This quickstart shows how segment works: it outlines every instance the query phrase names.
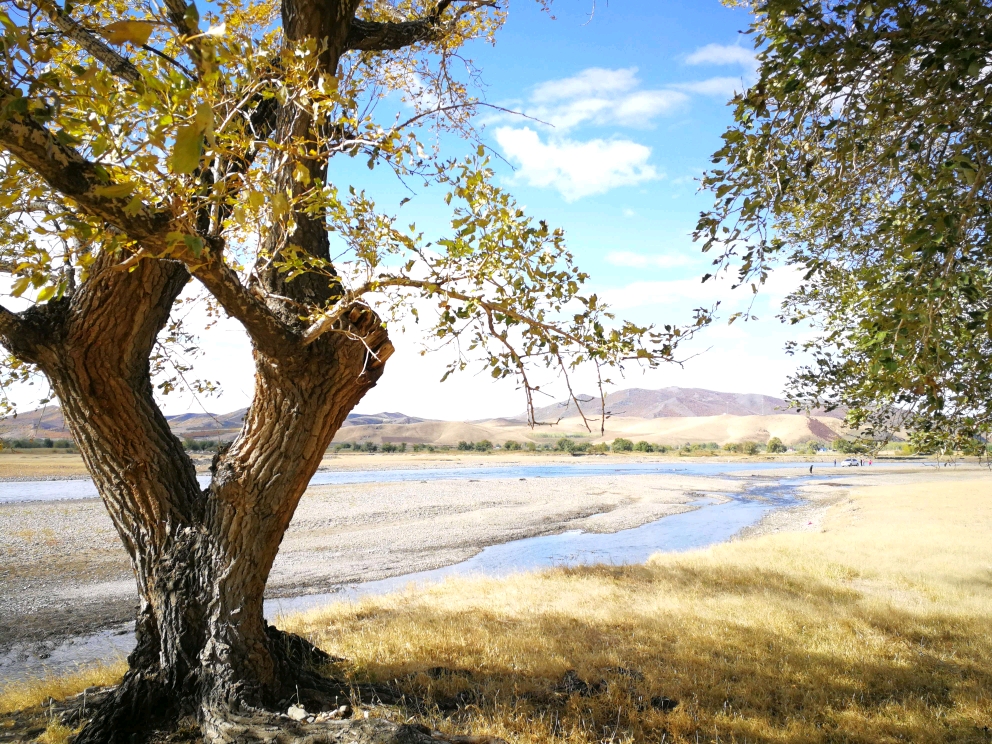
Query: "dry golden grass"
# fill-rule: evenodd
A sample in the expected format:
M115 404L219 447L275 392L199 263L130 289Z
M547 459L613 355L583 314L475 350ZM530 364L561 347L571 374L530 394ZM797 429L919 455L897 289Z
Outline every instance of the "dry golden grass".
M647 566L582 568L519 576L504 580L453 580L428 591L368 599L282 620L281 626L311 636L329 652L350 659L346 671L354 680L391 681L409 696L408 713L443 730L494 734L516 742L864 742L992 742L992 509L990 480L862 489L829 513L823 533L783 533L687 554L656 556ZM570 669L593 689L561 684ZM661 710L663 696L680 702L672 711Z
M85 478L90 477L82 459L78 454L43 452L19 453L6 452L0 453L0 478L30 478L34 477Z
M49 675L39 678L10 683L0 688L0 715L33 708L43 704L49 699L62 700L77 694L90 687L100 687L117 684L127 669L126 661L122 659L116 663L86 667L73 674L61 676Z

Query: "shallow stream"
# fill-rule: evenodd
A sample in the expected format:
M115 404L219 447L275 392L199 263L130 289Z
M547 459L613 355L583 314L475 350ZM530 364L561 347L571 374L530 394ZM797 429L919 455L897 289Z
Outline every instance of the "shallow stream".
M479 480L533 478L556 478L625 475L674 474L694 476L714 476L736 471L770 471L799 467L808 468L810 463L794 462L739 463L717 462L618 462L612 459L597 462L597 458L582 458L573 463L554 462L541 464L497 465L489 467L458 467L444 468L318 471L310 481L310 486L396 482L452 480ZM17 481L0 482L0 503L86 499L98 497L94 482L88 479ZM198 475L201 486L209 484L209 475ZM816 469L821 470L832 466L816 463Z
M353 600L365 595L388 593L409 585L433 583L455 575L503 576L512 573L556 566L571 566L596 563L617 564L643 563L651 554L664 551L685 551L726 541L773 510L793 506L799 502L795 489L801 479L793 477L761 481L742 493L714 494L691 503L697 508L616 533L589 533L578 531L527 538L485 548L475 556L460 563L432 570L342 587L335 592L266 600L264 613L269 618L319 607L331 602ZM84 666L127 656L134 643L130 624L49 644L19 645L0 655L0 683L45 673L60 674ZM736 463L672 464L631 463L623 466L556 465L517 466L512 468L381 471L375 474L380 481L505 478L510 477L565 477L612 474L672 473L714 476L745 468L750 471L798 466L797 463L742 465ZM318 473L312 483L371 482L368 471ZM50 484L76 483L90 485L88 481L63 481Z

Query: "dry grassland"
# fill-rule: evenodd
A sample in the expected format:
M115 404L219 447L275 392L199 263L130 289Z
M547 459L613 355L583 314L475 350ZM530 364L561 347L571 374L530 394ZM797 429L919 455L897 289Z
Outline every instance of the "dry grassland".
M487 733L520 742L880 742L992 742L992 565L990 481L984 480L861 489L827 516L822 534L776 534L687 554L657 556L646 566L560 570L499 580L454 580L429 591L369 599L283 620L283 626L313 637L329 652L350 659L344 671L357 681L391 682L410 696L407 713L442 730Z
M22 682L11 683L0 689L0 714L6 714L35 707L50 699L61 700L77 694L90 687L101 687L118 683L127 668L127 662L122 659L114 663L83 668L73 675L49 676Z
M20 478L24 479L37 478L90 478L81 457L77 454L50 452L52 453L15 453L0 453L0 478Z
M656 556L646 566L581 568L522 575L503 580L459 579L422 591L372 598L280 620L282 627L308 635L331 653L349 660L333 671L357 682L388 684L408 695L405 709L381 708L372 714L410 717L444 731L496 735L513 742L655 742L762 742L770 744L992 741L992 516L990 478L946 480L938 476L915 486L861 488L828 513L821 533L779 533L686 554ZM57 688L8 690L0 698L0 712L75 692L94 682L62 680Z

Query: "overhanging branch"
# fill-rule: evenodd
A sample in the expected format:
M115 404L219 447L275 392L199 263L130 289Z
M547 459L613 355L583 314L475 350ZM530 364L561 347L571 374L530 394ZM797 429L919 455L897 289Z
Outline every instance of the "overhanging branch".
M252 338L265 352L285 352L287 344L297 343L294 332L274 315L262 300L252 295L223 260L220 241L200 236L211 248L204 258L196 257L186 251L177 251L169 238L169 232L190 230L177 225L173 214L165 209L156 210L144 205L136 211L128 209L131 200L129 196L105 196L118 186L74 149L59 142L42 124L26 113L9 113L8 118L0 120L0 146L34 171L56 191L71 199L83 211L106 222L140 245L141 249L128 263L167 256L184 262L190 270L218 300L227 312L241 322ZM20 97L5 80L0 79L0 109L10 110Z
M439 34L442 13L452 4L452 0L441 0L427 17L401 22L383 22L369 21L356 18L352 20L346 42L345 51L380 51L397 50L420 42L434 40ZM485 5L492 5L486 1Z
M74 20L52 0L37 0L38 4L48 15L53 25L101 62L114 74L134 84L141 83L141 73L131 62L109 46L90 31Z

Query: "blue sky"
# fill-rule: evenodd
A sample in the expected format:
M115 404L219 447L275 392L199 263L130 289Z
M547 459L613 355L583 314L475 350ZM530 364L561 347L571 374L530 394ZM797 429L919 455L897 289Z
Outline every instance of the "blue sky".
M484 141L509 162L493 161L499 178L529 213L565 229L570 247L596 290L613 304L619 316L644 324L689 321L693 308L721 300L723 318L683 348L684 366L670 365L646 372L635 367L613 377L616 386L656 388L671 385L779 395L797 361L782 352L791 331L773 319L779 302L792 283L791 275L780 271L753 304L759 321L726 326L726 317L751 302L750 292L699 281L710 265L689 238L699 212L711 203L710 195L698 193L698 180L732 118L727 102L735 90L751 81L754 70L746 11L724 7L718 0L598 0L592 17L593 0L556 0L553 19L534 2L515 0L495 48L481 43L465 51L482 71L484 99L552 124L491 112L481 114ZM419 336L394 329L391 334L397 350L379 384L357 407L362 412L393 411L445 419L475 419L522 411L524 398L511 380L495 382L486 374L471 370L439 383L448 355L443 351L422 356ZM201 373L223 383L224 397L205 403L212 410L228 410L247 404L253 382L248 344L232 322L211 331ZM361 162L332 164L332 179L363 182L383 208L409 194L386 172L369 173ZM441 237L448 215L435 194L421 193L399 211L402 221L414 221L429 237ZM168 412L200 409L194 401L176 397L164 402ZM443 155L459 158L473 149L448 137ZM578 388L592 391L592 377L578 375ZM553 397L563 393L562 385L551 380L546 388Z
M593 289L614 306L618 316L643 324L686 323L695 307L722 301L721 319L681 350L686 363L648 371L633 367L614 377L615 386L656 388L671 385L779 395L798 360L786 356L782 346L796 333L774 320L779 301L794 281L790 273L778 272L753 304L760 321L727 325L725 317L751 303L750 291L729 291L729 284L699 283L710 264L689 238L700 211L711 205L710 195L698 193L698 182L732 117L727 103L733 91L750 82L754 71L747 13L709 0L555 0L553 18L533 0L511 0L509 18L494 47L479 43L464 50L482 71L484 101L530 115L553 126L491 110L480 115L483 140L509 163L493 159L499 180L532 215L564 229L578 264L592 276ZM521 412L525 399L512 380L493 382L487 373L469 370L439 383L449 356L445 351L421 356L421 338L394 327L390 333L397 350L378 386L358 405L359 412L396 411L427 417L468 420ZM161 401L167 413L204 410L227 411L249 404L254 376L249 344L238 325L228 319L203 335L205 354L198 364L198 375L221 382L221 398L199 402L178 394ZM384 168L370 173L363 163L333 161L330 176L342 187L353 182L366 187L384 210L410 195ZM449 214L436 187L397 210L403 223L415 220L430 240L442 236ZM447 136L442 155L462 158L475 147ZM593 377L579 373L577 389L593 392ZM552 398L565 393L561 382L544 380Z

